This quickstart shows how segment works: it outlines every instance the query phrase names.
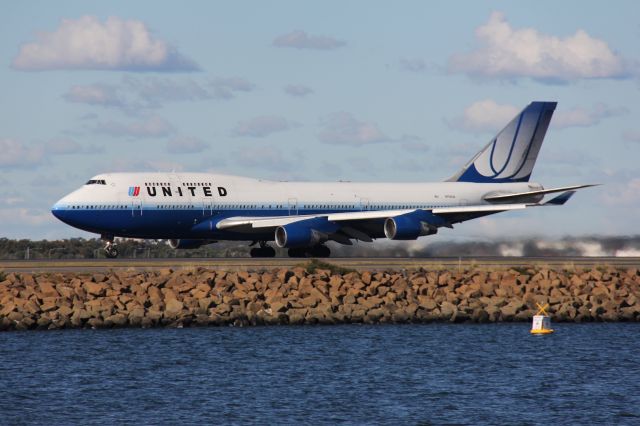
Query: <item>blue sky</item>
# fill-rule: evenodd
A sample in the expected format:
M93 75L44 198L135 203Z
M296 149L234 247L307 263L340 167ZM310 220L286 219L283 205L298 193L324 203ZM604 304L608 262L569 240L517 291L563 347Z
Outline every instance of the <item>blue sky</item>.
M600 2L462 2L295 2L138 2L34 1L6 4L0 17L0 77L3 89L0 104L0 236L41 239L88 236L57 221L50 213L50 205L95 174L111 171L209 171L276 179L386 181L440 181L452 175L517 112L532 100L557 100L559 104L532 178L548 187L581 183L604 183L602 187L582 191L566 207L502 214L461 225L436 238L489 238L498 235L532 236L626 235L639 233L640 179L637 163L640 152L640 20L640 3L622 0L613 6Z

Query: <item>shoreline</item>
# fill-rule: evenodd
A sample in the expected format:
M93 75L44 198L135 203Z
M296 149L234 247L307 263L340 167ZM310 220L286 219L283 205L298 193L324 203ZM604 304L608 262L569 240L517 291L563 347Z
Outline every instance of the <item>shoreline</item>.
M155 271L118 271L106 273L3 273L0 277L0 330L135 327L243 326L255 325L364 323L369 324L453 322L459 323L530 322L537 311L536 303L547 304L552 322L640 321L640 271L636 268L615 268L611 267L559 269L536 266L498 270L477 269L428 271L423 269L379 272L351 272L325 264L310 263L307 267L285 268L256 272L240 271L236 272L202 268L173 270L168 268Z

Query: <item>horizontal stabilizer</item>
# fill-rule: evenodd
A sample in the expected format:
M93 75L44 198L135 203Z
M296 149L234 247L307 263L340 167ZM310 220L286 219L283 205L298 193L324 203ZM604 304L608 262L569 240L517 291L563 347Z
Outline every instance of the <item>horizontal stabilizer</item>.
M568 191L563 193L544 203L544 205L563 205L577 192L574 190L572 191Z
M585 184L583 185L578 185L556 188L539 190L524 192L508 194L491 195L484 197L484 201L495 202L510 202L525 201L525 199L534 196L542 195L561 192L571 191L575 191L579 189L596 186L600 184Z

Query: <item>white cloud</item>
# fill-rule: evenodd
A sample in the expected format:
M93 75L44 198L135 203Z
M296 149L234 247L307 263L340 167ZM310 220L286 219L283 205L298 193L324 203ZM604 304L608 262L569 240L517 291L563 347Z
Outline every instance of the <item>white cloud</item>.
M130 94L131 98L128 103L131 107L156 108L161 106L163 102L194 101L210 99L214 96L203 85L192 79L186 79L181 81L173 79L156 77L138 78L126 75L123 79L122 90Z
M451 127L461 130L475 133L486 132L496 132L505 127L523 108L507 104L499 104L489 98L472 104L465 109L462 115L448 122ZM597 103L592 108L578 107L566 110L559 106L556 110L551 121L551 126L555 128L580 127L588 127L598 124L604 119L622 115L628 112L627 108L615 107L610 107L602 103Z
M469 53L452 55L448 65L450 72L460 72L479 77L513 78L528 77L545 82L564 82L576 79L605 78L622 78L630 76L630 72L623 58L612 50L605 41L592 37L583 30L577 30L574 35L564 38L539 33L536 29L531 28L513 29L501 12L493 12L486 24L477 28L475 33L478 47Z
M108 17L104 23L94 16L84 16L78 19L63 19L58 28L52 32L40 32L36 34L36 40L22 45L19 52L12 65L17 70L38 71L60 69L81 69L139 71L193 71L199 69L195 63L181 54L173 47L161 40L157 39L144 23L138 20L127 20L117 17Z
M61 138L59 139L54 139L49 141L44 145L47 153L57 155L75 154L83 151L82 146L74 140L67 138Z
M301 49L328 50L336 49L346 45L345 41L326 36L308 35L305 31L297 30L280 36L273 40L273 45L277 47L285 47Z
M292 126L285 118L278 116L259 116L248 120L239 122L232 131L235 136L246 137L254 137L258 138L265 137L271 134L287 130Z
M346 159L349 169L358 172L367 176L371 176L375 177L379 176L379 171L380 169L379 164L374 164L369 158L361 156L354 156Z
M121 157L113 160L108 169L115 172L141 172L145 171L150 172L179 172L183 170L184 166L182 164L169 161L153 160L144 160L132 159Z
M345 112L338 112L330 115L322 121L322 129L319 135L320 141L328 144L349 145L363 145L373 143L391 142L392 140L381 131L376 124L359 121L349 113Z
M250 92L255 89L255 85L246 79L238 77L227 77L223 78L215 78L210 81L210 85L213 90L213 97L220 99L231 99L239 92Z
M579 127L589 127L599 123L602 119L623 115L629 112L625 107L609 107L602 103L598 103L591 108L578 107L568 110L557 110L554 117L551 122L551 126L556 128Z
M37 166L45 161L45 151L43 147L39 145L32 145L23 143L16 140L6 138L8 139L0 139L0 168L27 168Z
M274 147L264 146L260 146L256 147L252 147L244 148L236 152L234 157L239 165L249 168L258 168L281 172L287 171L291 169L291 162L285 158L280 150Z
M428 68L427 63L423 59L415 58L404 58L399 60L400 66L402 70L407 71L420 73L426 71Z
M168 141L167 146L167 152L175 154L186 154L199 153L209 148L208 144L197 138L191 137L178 137Z
M48 210L44 211L41 209L17 208L5 208L0 210L0 222L5 226L11 226L24 227L25 225L38 226L45 224L50 224L56 222Z
M604 203L611 206L640 206L640 178L634 178L625 183L607 183L607 191L603 192Z
M499 104L489 98L472 104L465 109L462 116L453 119L448 125L458 129L475 133L480 132L492 132L497 131L506 126L513 117L520 112L520 109L511 105Z
M626 130L628 131L623 132L623 139L629 142L633 142L636 143L640 142L640 131Z
M47 173L47 175L41 174L34 177L30 182L30 186L38 188L46 188L55 187L59 188L67 182L55 174Z
M118 122L112 121L98 123L94 130L98 133L102 133L119 137L132 137L145 138L164 137L174 133L174 128L169 122L162 118L157 116L153 116L139 121L131 122L126 124Z
M289 95L295 97L304 97L308 95L313 93L313 89L307 86L290 84L283 88L284 92Z
M431 148L429 144L418 142L406 142L402 144L402 148L406 150L406 151L417 152L426 152L430 151Z
M120 107L124 105L124 101L121 99L118 88L112 85L102 84L94 84L90 85L76 85L71 87L67 93L62 97L69 102L76 103L82 103L92 105L110 106L115 107Z
M225 100L234 98L238 92L250 92L256 87L250 82L240 77L219 78L208 80L162 78L158 77L147 77L141 78L128 75L122 78L122 82L117 85L98 83L87 85L74 85L62 96L69 102L108 107L122 108L125 112L133 114L142 109L161 108L166 102L202 101L212 99Z

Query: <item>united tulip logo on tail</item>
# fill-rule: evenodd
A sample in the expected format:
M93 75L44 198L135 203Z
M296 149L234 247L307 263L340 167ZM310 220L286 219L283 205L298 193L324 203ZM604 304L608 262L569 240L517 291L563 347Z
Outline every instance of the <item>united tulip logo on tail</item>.
M139 196L140 191L140 187L138 186L131 186L133 187L129 187L129 196L131 196L135 197Z

